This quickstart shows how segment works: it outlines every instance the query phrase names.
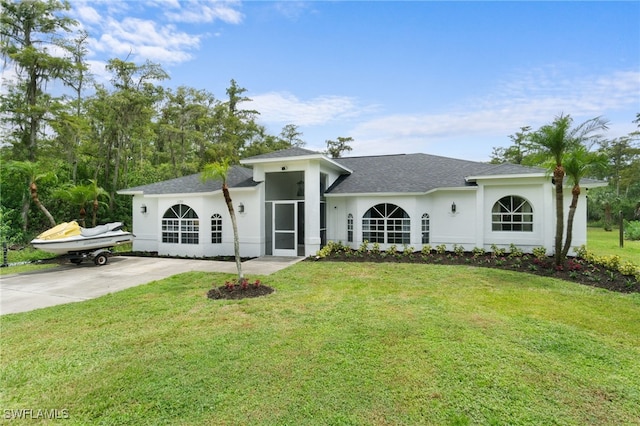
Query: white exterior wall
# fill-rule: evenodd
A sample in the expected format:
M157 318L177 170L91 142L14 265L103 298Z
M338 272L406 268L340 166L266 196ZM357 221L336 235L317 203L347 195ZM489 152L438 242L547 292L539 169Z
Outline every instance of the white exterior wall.
M548 239L550 230L552 237L555 230L555 218L549 218L548 212L552 209L548 205L550 201L548 197L548 188L539 183L530 183L516 186L503 184L488 185L484 187L484 201L482 205L485 213L483 218L484 240L482 247L488 251L493 244L501 248L507 248L513 243L526 252L530 252L537 247L545 247L551 249ZM511 195L518 196L527 200L533 208L533 231L529 232L503 231L493 231L491 211L495 203L502 198Z
M153 198L149 198L142 195L134 195L132 201L132 220L133 232L135 236L132 247L133 251L154 252L158 251L158 245L157 230L158 224L162 215L159 215L157 204L157 199ZM142 205L146 205L146 214L141 212Z
M571 248L569 252L570 255L575 255L575 250L573 249L582 245L587 245L587 198L584 189L579 197L576 212L574 218L574 222L573 226ZM567 215L568 213L568 206L567 208Z
M328 240L339 242L357 249L362 243L362 217L368 209L379 203L392 203L402 208L409 214L411 221L411 246L418 250L422 249L422 214L429 213L430 231L429 245L433 247L443 244L451 251L454 244L462 245L467 252L477 247L489 250L493 244L503 248L508 248L512 242L526 252L530 252L537 247L545 247L549 254L553 253L555 229L555 203L553 186L545 179L498 180L494 179L477 186L436 191L424 195L390 196L328 197ZM491 212L494 204L501 198L510 195L520 196L529 201L532 206L534 215L533 232L523 232L493 231ZM577 247L586 242L586 197L581 195L576 213L571 247ZM354 216L354 238L352 243L347 242L347 219L349 212ZM565 193L565 224L571 198L569 190ZM451 207L452 203L456 203L456 212L452 214ZM381 245L382 250L389 245Z
M327 197L327 240L335 241L356 249L363 243L362 234L362 217L372 207L378 204L385 203L395 204L409 214L411 221L411 231L410 244L416 251L421 249L421 217L423 212L414 213L419 210L418 205L418 197L414 195L405 196L372 196L350 197ZM353 241L348 243L347 219L349 214L353 214ZM390 244L379 244L382 250L389 248Z
M444 244L450 251L454 244L461 245L467 250L472 250L477 241L477 228L476 217L477 213L476 202L476 187L471 187L458 190L442 190L427 195L428 204L430 219L430 240L429 244L433 247ZM456 203L456 212L452 213L451 209L452 203Z
M164 196L149 196L135 195L133 199L133 224L135 232L133 251L156 251L161 255L193 257L233 255L234 251L233 244L234 237L231 219L222 192L213 194L187 194ZM256 257L264 254L264 248L262 227L264 222L262 197L263 189L261 184L258 188L252 189L230 190L236 216L240 242L240 253L242 257ZM184 204L192 208L198 216L199 224L199 244L162 243L162 218L166 211L176 204ZM222 244L211 244L211 217L215 212L222 216ZM141 204L147 205L147 214L141 214ZM244 205L245 213L239 213L239 203Z

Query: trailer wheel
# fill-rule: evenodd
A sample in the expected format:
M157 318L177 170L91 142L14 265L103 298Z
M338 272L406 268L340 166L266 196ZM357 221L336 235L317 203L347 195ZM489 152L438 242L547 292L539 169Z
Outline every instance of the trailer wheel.
M98 254L94 259L94 261L95 265L100 266L106 265L108 261L108 257L104 254Z

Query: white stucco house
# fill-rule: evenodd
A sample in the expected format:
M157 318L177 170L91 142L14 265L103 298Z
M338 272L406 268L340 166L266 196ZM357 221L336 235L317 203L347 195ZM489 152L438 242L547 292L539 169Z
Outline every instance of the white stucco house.
M555 229L555 195L551 177L543 169L507 164L497 165L423 154L382 155L331 159L320 153L300 148L293 148L244 159L229 171L228 182L238 222L241 256L246 257L269 256L312 256L328 241L339 241L356 249L365 240L371 243L378 242L383 250L394 244L400 249L407 245L419 251L426 243L433 247L444 244L451 249L455 243L470 251L475 247L488 249L494 244L506 248L512 243L529 253L534 247L545 247L549 253L553 253ZM202 182L199 174L122 190L117 193L133 196L133 250L156 252L162 255L192 256L196 257L233 255L233 233L229 214L222 194L220 181ZM582 190L575 217L572 247L586 244L586 191ZM567 186L565 204L565 215L572 195ZM602 182L589 181L581 183L583 190Z

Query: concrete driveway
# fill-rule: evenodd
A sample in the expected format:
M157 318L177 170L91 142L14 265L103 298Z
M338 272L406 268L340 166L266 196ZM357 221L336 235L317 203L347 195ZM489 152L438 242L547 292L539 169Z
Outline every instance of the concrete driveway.
M185 272L193 271L235 273L236 269L234 262L178 259L114 256L110 258L108 265L98 266L89 261L80 265L66 264L50 269L34 272L0 277L0 314L18 313L55 305L86 300ZM247 275L267 275L278 271L303 259L304 258L274 257L264 257L243 262L243 272Z

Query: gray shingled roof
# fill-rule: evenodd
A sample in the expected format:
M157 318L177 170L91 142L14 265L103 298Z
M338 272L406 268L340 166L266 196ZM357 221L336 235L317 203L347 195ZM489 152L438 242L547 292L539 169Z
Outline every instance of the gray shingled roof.
M424 154L402 154L396 155L339 158L334 160L354 172L350 175L341 176L327 191L328 194L381 193L423 193L437 188L460 187L467 185L466 177L483 175L532 174L540 174L544 170L515 165L496 165Z
M349 174L344 174L327 190L327 194L390 193L423 193L439 188L463 187L470 184L466 178L472 176L492 176L522 174L543 174L545 169L509 164L490 164L424 154L401 154L395 155L337 158L332 160L353 172ZM200 173L179 178L118 191L124 194L139 192L150 194L205 193L221 190L221 181L200 182ZM234 165L229 171L228 182L231 188L252 187L258 185L252 178L252 169ZM315 151L296 147L251 157L251 159L278 159L322 154Z
M117 192L125 194L137 192L141 192L146 195L155 194L203 193L207 193L217 191L222 189L222 180L209 180L202 182L200 173L191 175L169 180L141 186L125 189ZM227 178L227 182L230 188L254 187L258 184L252 179L253 175L252 169L239 166L234 166L229 169Z
M507 163L497 164L499 165L491 164L489 165L493 167L486 170L481 173L482 176L514 175L525 174L537 174L546 173L545 169L537 167L525 166L515 164Z

